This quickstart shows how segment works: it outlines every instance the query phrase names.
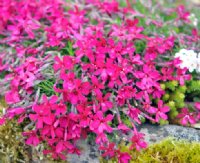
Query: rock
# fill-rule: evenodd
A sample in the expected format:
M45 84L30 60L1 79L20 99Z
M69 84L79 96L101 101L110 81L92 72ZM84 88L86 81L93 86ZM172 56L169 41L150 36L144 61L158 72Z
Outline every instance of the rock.
M186 127L175 125L165 125L161 126L148 124L144 124L138 128L140 132L144 133L145 135L145 140L149 143L154 143L159 141L167 137L173 137L179 139L184 139L189 141L193 141L200 142L200 130L195 129L190 127Z
M73 154L69 155L68 156L68 162L71 163L99 163L99 156L98 149L96 145L91 145L86 142L82 140L78 142L78 145L81 150L81 155L79 156Z
M195 141L200 142L200 130L194 129L195 128L186 127L175 125L163 125L163 126L148 124L144 124L138 127L138 128L140 132L145 133L145 140L150 144L160 141L166 138L167 137L174 137L178 139L184 139L190 141ZM88 144L84 141L80 141L78 144L81 149L82 152L80 156L74 155L68 155L68 159L69 163L99 163L99 155L97 147L94 143L93 145Z
M200 123L197 123L192 126L193 127L197 129L200 129Z

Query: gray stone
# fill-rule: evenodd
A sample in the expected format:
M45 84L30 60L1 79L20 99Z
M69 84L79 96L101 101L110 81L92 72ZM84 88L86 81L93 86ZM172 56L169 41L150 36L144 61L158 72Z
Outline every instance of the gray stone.
M144 133L145 135L145 140L149 143L154 143L163 139L167 137L173 137L177 139L184 139L190 141L195 141L200 142L200 130L195 129L190 127L186 127L175 125L166 125L160 126L156 125L144 124L138 128L140 132Z
M140 126L139 125L138 130L141 132L145 134L145 140L150 144L161 141L162 140L168 137L173 137L179 139L183 139L191 141L195 141L200 142L200 130L194 129L194 128L178 126L179 125L163 125L163 126L147 124L144 124ZM89 144L83 141L81 141L78 143L80 148L82 149L81 152L82 152L80 156L74 155L68 155L68 159L69 163L99 163L99 155L97 146L94 144Z
M82 155L78 156L74 154L68 155L68 162L71 163L99 163L99 155L97 146L88 144L88 143L82 140L78 142L78 145L81 150L81 154Z

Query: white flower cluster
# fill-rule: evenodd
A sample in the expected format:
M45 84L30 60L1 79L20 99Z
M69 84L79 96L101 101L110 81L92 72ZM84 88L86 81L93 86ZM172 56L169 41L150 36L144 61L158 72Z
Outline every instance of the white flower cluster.
M180 68L188 68L189 72L194 72L192 71L196 70L196 72L200 72L200 53L198 54L196 53L192 50L181 49L178 53L175 54L175 58L179 58L182 62L180 65Z
M198 20L195 15L196 14L191 13L193 14L190 14L189 18L191 22L192 22L194 26L197 26L198 24Z

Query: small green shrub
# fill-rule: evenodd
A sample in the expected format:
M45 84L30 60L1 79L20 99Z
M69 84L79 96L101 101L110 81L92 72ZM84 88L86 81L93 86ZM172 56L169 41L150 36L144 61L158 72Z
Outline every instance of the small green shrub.
M9 122L8 122L2 126L0 126L0 162L3 163L11 163L26 162L29 160L28 156L28 152L27 147L23 142L23 138L21 134L21 129L17 123L13 120Z
M177 116L181 109L182 108L185 106L185 97L186 89L187 89L186 85L182 86L179 85L177 81L170 81L162 84L162 88L164 88L165 92L166 92L162 99L166 104L167 105L170 107L170 111L168 115L169 117L169 121L174 120L175 117Z

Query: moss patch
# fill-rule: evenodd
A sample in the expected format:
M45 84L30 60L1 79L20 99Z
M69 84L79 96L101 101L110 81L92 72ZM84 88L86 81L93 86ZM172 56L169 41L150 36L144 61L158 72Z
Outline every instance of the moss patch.
M128 146L121 144L120 149L125 152L128 152L132 157L131 163L199 163L200 161L200 143L191 142L183 141L184 140L180 141L170 138L168 138L158 143L150 145L148 148L139 152L135 151L136 150L130 151ZM117 163L117 159L108 160L102 159L101 159L100 163Z

